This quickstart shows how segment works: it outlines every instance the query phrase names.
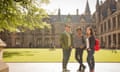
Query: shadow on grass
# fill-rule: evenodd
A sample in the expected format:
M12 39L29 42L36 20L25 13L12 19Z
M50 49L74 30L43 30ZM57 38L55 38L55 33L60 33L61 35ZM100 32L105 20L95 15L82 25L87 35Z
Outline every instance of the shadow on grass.
M16 56L20 56L22 54L19 52L11 52L5 51L3 55L4 58Z
M32 53L27 51L19 52L13 52L5 51L3 55L4 58L11 58L9 57L18 56L16 57L21 56L33 56L33 54Z

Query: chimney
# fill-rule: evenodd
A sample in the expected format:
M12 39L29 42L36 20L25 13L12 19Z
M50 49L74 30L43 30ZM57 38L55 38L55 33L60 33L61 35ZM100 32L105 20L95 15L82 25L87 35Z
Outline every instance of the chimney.
M76 15L79 15L79 9L76 9Z

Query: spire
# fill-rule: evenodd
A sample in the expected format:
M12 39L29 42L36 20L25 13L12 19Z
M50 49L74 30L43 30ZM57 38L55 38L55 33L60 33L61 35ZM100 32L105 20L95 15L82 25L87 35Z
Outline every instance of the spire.
M61 11L59 7L58 12L59 17L61 15Z
M76 15L79 15L79 9L76 9Z
M97 0L96 6L97 5L99 5L99 0Z
M96 5L96 10L99 11L99 0L97 0Z
M88 0L87 1L85 11L86 16L87 15L90 15L91 14L89 6Z

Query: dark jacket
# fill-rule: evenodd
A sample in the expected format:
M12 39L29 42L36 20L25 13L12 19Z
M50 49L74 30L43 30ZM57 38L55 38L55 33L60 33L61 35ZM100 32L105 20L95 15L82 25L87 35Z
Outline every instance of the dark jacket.
M90 49L94 50L95 42L95 37L93 35L89 37L89 44L90 42L89 46L90 44Z

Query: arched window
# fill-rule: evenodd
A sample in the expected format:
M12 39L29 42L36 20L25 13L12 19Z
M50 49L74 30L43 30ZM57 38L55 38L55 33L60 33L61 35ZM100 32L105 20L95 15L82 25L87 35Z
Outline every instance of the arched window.
M50 43L50 42L49 38L45 38L45 47L49 47Z
M38 38L37 41L37 47L42 47L42 38Z

